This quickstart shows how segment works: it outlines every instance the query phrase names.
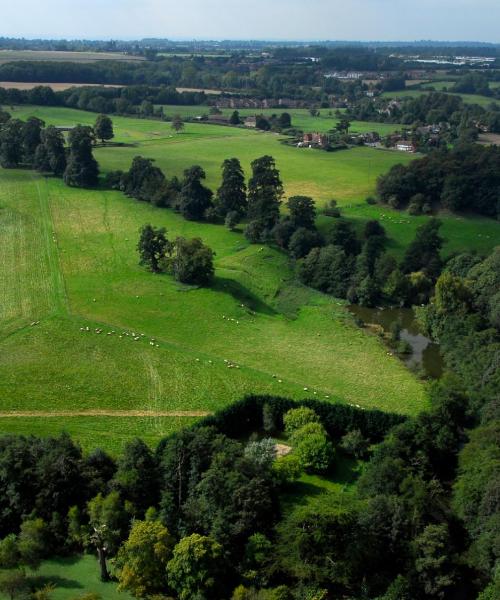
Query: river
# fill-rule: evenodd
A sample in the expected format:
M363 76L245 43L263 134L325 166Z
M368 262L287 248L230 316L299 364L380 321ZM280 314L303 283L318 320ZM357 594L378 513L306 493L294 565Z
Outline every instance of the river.
M373 324L381 326L389 334L392 324L399 321L401 325L401 339L407 342L411 348L411 353L401 355L401 359L409 368L423 371L426 376L433 378L438 378L442 375L444 366L442 357L439 350L439 346L421 332L413 310L409 308L369 308L357 305L348 306L350 312L367 324Z

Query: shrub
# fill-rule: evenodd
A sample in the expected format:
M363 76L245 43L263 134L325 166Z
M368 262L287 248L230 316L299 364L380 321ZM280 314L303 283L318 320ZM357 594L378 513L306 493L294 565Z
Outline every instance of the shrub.
M363 458L366 454L368 448L369 442L364 437L359 429L355 429L348 432L342 437L341 441L340 446L346 453L355 457L356 458Z
M302 468L309 472L323 472L327 471L332 463L334 454L333 447L324 433L317 432L304 436L294 450L299 458Z
M290 409L283 418L286 435L292 435L294 431L295 431L310 423L319 423L320 421L319 417L313 409L305 407Z

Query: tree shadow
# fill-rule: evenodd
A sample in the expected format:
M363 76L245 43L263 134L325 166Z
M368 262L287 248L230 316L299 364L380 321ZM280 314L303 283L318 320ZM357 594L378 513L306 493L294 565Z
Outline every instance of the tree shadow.
M60 575L35 575L29 577L30 584L37 589L39 589L48 584L51 584L58 588L69 589L81 589L84 587L79 581L59 576Z
M212 285L212 289L231 295L238 303L243 304L250 310L257 313L271 315L275 315L279 313L276 310L266 303L240 283L232 279L216 276Z

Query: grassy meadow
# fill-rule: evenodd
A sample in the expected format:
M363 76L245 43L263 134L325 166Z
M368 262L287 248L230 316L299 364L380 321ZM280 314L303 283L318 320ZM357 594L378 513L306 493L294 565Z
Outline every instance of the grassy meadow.
M443 81L435 82L433 81L422 85L425 87L432 87L436 91L444 91L451 94L460 96L465 104L477 104L485 108L487 108L496 99L476 94L454 93L450 91L455 82L452 81ZM384 92L381 97L402 99L409 98L413 98L430 93L429 91L413 85L411 88L403 91L393 92ZM496 87L493 82L492 88Z
M126 440L140 435L153 445L162 436L249 393L281 394L295 398L314 397L414 415L426 405L426 388L376 339L355 326L343 303L297 284L288 257L276 250L247 243L241 231L231 232L221 226L186 221L173 212L127 198L117 191L68 189L61 180L43 177L27 170L0 170L0 248L3 258L0 268L0 382L0 432L51 434L66 429L87 449L99 445L117 454ZM168 123L119 117L114 120L117 145L98 147L95 153L103 171L127 167L137 153L155 159L168 175L178 174L195 162L206 168L208 185L217 187L221 162L225 157L238 156L248 173L250 161L264 154L273 154L281 171L287 195L299 193L314 195L320 207L327 198L336 197L345 213L361 227L367 219L380 218L389 233L391 251L400 255L422 220L363 202L366 195L373 192L376 178L397 162L412 160L409 156L362 147L333 154L281 145L276 135L205 124L188 124L184 133L173 135ZM139 228L146 223L167 227L169 236L201 237L215 252L216 279L211 289L197 289L180 285L166 275L155 275L138 266L136 247ZM498 238L498 223L490 220L444 216L447 253L468 246L488 251ZM13 112L20 119L33 114L52 124L93 124L95 114L67 109L21 107ZM329 219L320 216L319 225L324 228Z

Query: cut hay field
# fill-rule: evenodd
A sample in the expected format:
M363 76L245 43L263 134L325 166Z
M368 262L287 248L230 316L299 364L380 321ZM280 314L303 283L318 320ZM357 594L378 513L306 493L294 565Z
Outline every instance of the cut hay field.
M88 449L98 444L117 454L125 440L138 434L153 444L163 435L194 421L194 415L214 411L250 392L287 395L293 398L315 397L414 415L427 404L425 387L377 340L356 327L342 303L296 284L287 256L275 250L248 244L241 232L230 232L221 226L188 222L175 213L127 198L118 192L70 189L57 179L46 178L25 170L0 170L0 280L5 283L0 289L0 431L47 434L67 429ZM238 156L247 170L252 159L267 153L275 156L288 193L310 193L321 203L332 196L338 198L346 215L353 217L360 226L369 218L381 218L389 233L392 251L400 254L423 218L416 219L363 202L366 194L371 193L377 176L399 160L411 160L408 156L362 148L332 154L283 146L275 135L211 125L188 124L184 133L173 135L167 122L114 118L117 139L128 146L108 146L95 150L103 171L127 167L135 154L155 158L168 175L181 174L183 169L197 162L207 169L209 185L217 186L220 164L225 157ZM194 289L177 284L169 276L150 274L137 265L136 245L139 227L147 222L167 228L169 235L200 236L216 253L216 280L211 289ZM494 245L498 222L444 217L448 252L468 245L482 250ZM94 122L94 114L64 109L22 107L14 115L24 118L31 113L59 125ZM226 360L240 367L228 368Z
M86 63L104 60L124 61L127 62L143 61L144 57L129 55L117 52L91 52L63 51L35 50L14 50L2 49L0 52L0 64L17 61L45 61L68 62Z
M77 87L100 87L111 88L115 87L120 88L126 86L107 84L94 84L72 83L62 83L18 82L0 81L0 88L7 89L30 90L40 86L49 87L54 91L65 91L65 90Z

